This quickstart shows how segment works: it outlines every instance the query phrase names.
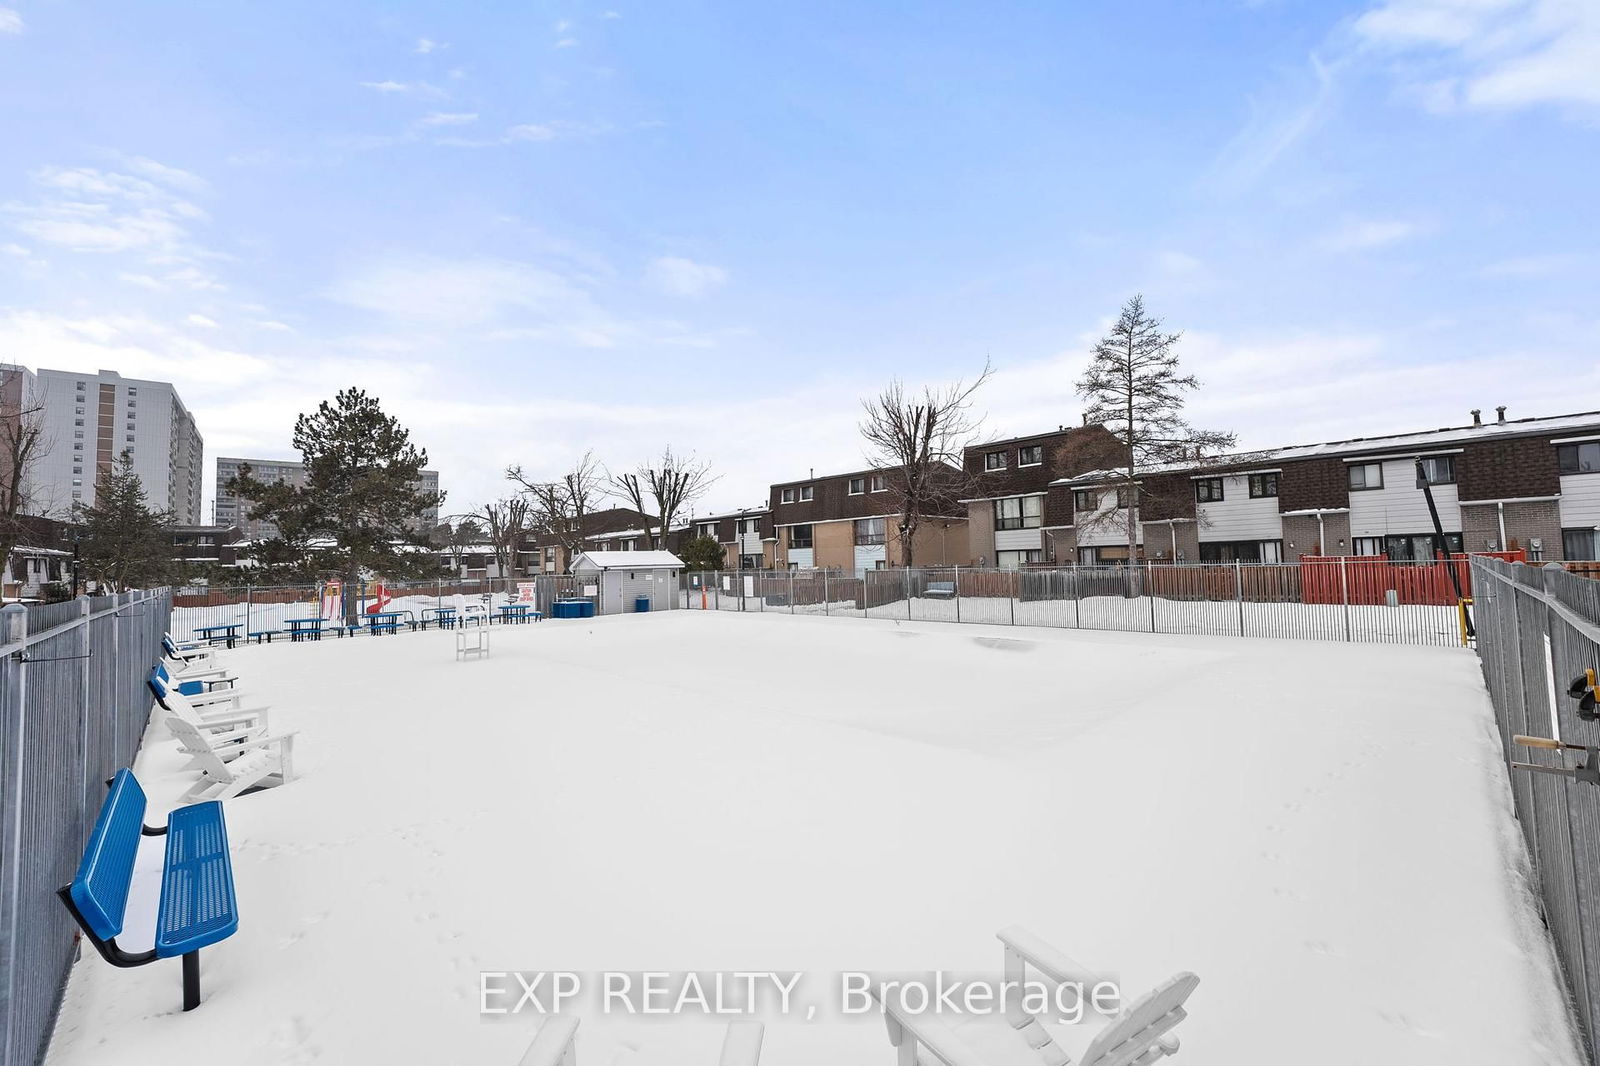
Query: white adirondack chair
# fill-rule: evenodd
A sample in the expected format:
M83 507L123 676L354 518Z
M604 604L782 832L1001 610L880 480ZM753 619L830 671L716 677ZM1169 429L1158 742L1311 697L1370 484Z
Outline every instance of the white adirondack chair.
M570 1015L554 1015L546 1020L519 1062L519 1066L577 1066L575 1039L580 1018ZM719 1066L758 1066L765 1025L754 1021L742 1021L728 1024L719 1059Z
M933 1013L913 1014L872 991L884 1008L890 1042L898 1049L898 1066L1148 1066L1179 1051L1179 1039L1166 1035L1187 1016L1183 1005L1200 981L1194 974L1183 972L1173 976L1123 1010L1095 1035L1075 1064L1046 1025L1023 1009L1020 995L1010 997L1005 1013L961 1015L950 1024ZM1092 990L1098 978L1025 929L1013 926L998 933L1005 946L1005 981L1023 987L1029 965L1058 986L1065 984Z
M259 737L246 741L216 745L213 737L182 718L175 716L168 718L169 727L188 753L192 754L202 776L181 798L184 803L230 799L250 790L280 785L292 780L292 754L294 733ZM228 747L231 758L225 759L220 747Z
M160 703L170 714L180 714L197 725L213 729L233 729L248 726L258 726L264 730L268 727L267 709L263 707L247 708L243 706L242 693L231 690L220 690L214 693L187 695L153 677L150 681Z
M176 641L169 632L163 635L163 652L171 662L210 668L215 665L215 657L212 649L192 641L180 642Z

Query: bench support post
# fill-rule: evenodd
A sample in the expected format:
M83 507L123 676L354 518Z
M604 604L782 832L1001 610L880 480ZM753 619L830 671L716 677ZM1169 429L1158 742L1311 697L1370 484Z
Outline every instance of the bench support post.
M183 1008L185 1012L195 1009L200 1003L200 991L198 950L182 954Z

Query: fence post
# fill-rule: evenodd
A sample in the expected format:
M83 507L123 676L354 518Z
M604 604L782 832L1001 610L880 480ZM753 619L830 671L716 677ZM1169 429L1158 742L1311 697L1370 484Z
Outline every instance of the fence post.
M954 581L955 619L958 624L961 620L961 615L960 600L961 596L960 587L960 571L959 566L953 567Z
M1009 590L1008 602L1010 613L1010 625L1016 625L1016 606L1019 593L1020 571L1002 571L997 572L1006 576L1013 587Z
M1343 605L1343 615L1345 635L1347 642L1353 641L1351 622L1351 615L1347 568L1347 559L1344 555L1339 560L1341 587L1341 597Z
M789 570L789 610L791 614L795 613L795 570Z
M1146 597L1150 602L1151 633L1157 632L1156 611L1156 599L1153 589L1153 561L1146 559L1146 576L1144 590Z
M5 1045L0 1047L0 1061L9 1063L21 1060L21 1053L14 1045L17 1030L18 976L18 926L21 889L22 806L24 774L25 684L27 667L23 661L23 646L27 633L27 610L18 603L0 608L0 643L16 650L0 659L0 738L0 756L7 757L10 764L0 779L7 787L0 797L0 840L6 844L0 867L7 873L0 894L0 987L7 992L0 1006L5 1013L0 1033L4 1035Z
M1245 636L1245 614L1242 590L1242 564L1237 558L1234 562L1236 599L1238 606L1239 623L1241 636Z
M94 771L90 764L89 709L94 702L92 669L93 665L90 631L92 627L90 598L84 597L78 600L80 618L79 637L74 643L76 654L80 656L81 691L78 702L80 782L77 825L81 827L90 824L88 813ZM114 602L120 601L121 594L113 593Z
M829 615L829 588L828 575L829 571L823 570L823 603L825 616Z
M1081 629L1081 609L1082 591L1079 564L1073 563L1070 571L1075 609L1075 628Z
M912 620L911 588L910 566L902 567L904 575L904 587L907 605L907 614L908 620Z
M248 643L251 630L251 615L253 586L247 584L246 590L245 611L245 625L244 630L245 638L245 642Z

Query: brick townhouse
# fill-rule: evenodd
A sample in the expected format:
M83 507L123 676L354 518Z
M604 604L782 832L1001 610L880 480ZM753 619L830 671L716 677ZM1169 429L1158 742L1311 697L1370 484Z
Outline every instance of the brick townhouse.
M1600 412L1508 420L1500 407L1497 420L1486 422L1474 410L1471 425L1290 447L1163 468L1140 476L1135 514L1142 557L1155 560L1277 562L1309 555L1383 555L1398 561L1431 557L1433 528L1423 491L1417 486L1416 461L1421 458L1451 551L1525 550L1532 561L1591 559L1600 553ZM1044 512L1062 520L1046 524L1063 562L1102 563L1126 559L1127 490L1110 471L1100 470L1059 478L1050 485Z
M694 518L692 536L713 538L724 549L724 569L764 569L771 568L777 538L771 510L765 506Z
M1057 552L1056 532L1070 524L1070 513L1059 509L1060 493L1051 493L1052 482L1115 462L1117 441L1102 425L1067 428L1062 425L1057 431L982 443L964 449L963 472L968 497L963 500L968 512L969 565L1009 567L1072 561L1072 545L1068 543L1064 552Z
M870 469L773 484L770 490L771 521L776 532L772 564L777 568L824 568L857 572L904 564L898 534L900 499L894 484L896 472ZM915 565L969 565L966 510L957 500L962 471L946 466L952 496L940 513L924 518L912 545Z
M644 516L635 509L623 507L612 507L586 514L583 524L588 546L595 550L604 550L601 545L630 538L643 539ZM532 531L525 535L519 553L518 572L530 574L561 574L567 572L570 560L566 549L538 531Z

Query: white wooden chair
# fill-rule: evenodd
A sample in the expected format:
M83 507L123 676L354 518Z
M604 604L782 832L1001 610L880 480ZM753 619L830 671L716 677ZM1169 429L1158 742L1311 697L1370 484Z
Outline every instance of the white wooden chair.
M263 707L247 708L243 706L242 693L230 689L208 693L188 695L152 676L147 682L161 707L170 714L179 714L199 726L213 730L257 726L264 730L268 728L267 709Z
M557 1014L548 1018L519 1062L519 1066L577 1066L575 1038L579 1022L578 1016ZM741 1021L728 1024L719 1059L719 1066L758 1066L765 1025L755 1021Z
M912 1014L901 1009L899 1004L872 991L883 1007L891 1043L897 1048L899 1066L1148 1066L1179 1051L1179 1040L1167 1034L1187 1016L1183 1005L1198 984L1198 976L1182 971L1124 1009L1094 1036L1075 1063L1043 1021L1025 1011L1020 994L1008 997L1005 1014L965 1014L948 1023L932 1013ZM1023 928L1012 926L998 934L1005 946L1005 982L1022 989L1030 966L1058 987L1064 985L1091 990L1099 978Z
M173 716L168 719L169 728L200 770L201 778L180 797L183 803L230 799L250 790L276 786L292 780L292 756L294 733L259 737L246 741L215 744L213 735L205 732L181 717ZM224 758L222 747L226 747L229 758Z
M215 657L212 649L191 641L177 642L170 633L163 633L162 643L163 653L171 662L208 668L215 666Z

